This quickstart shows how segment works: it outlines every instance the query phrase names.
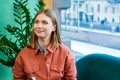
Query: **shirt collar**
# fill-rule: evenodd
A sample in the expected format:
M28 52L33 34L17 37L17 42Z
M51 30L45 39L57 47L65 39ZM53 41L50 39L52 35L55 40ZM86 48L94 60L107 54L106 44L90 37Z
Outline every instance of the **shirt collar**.
M53 47L52 49L52 44L50 43L48 47L45 49L47 50L51 53L55 52L54 51Z
M52 44L50 43L46 49L48 51L51 53L53 53L55 49L52 48ZM36 42L35 44L35 48L34 51L36 55L39 51L40 51L39 46Z
M42 48L41 44L39 44L38 40L37 42L38 46L42 53L44 53L45 52L43 46Z
M40 49L39 48L37 44L38 43L35 43L35 46L34 51L36 55Z

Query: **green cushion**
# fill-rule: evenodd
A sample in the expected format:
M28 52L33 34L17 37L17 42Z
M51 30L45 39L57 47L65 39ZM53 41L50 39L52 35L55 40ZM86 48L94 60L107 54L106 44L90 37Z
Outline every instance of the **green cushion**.
M89 54L91 55L87 55L83 57L76 62L77 70L77 80L120 80L120 58L104 54Z

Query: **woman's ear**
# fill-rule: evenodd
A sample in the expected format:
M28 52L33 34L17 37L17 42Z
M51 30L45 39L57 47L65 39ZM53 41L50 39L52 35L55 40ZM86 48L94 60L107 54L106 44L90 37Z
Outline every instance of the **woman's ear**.
M54 32L56 29L56 25L54 25L52 31Z

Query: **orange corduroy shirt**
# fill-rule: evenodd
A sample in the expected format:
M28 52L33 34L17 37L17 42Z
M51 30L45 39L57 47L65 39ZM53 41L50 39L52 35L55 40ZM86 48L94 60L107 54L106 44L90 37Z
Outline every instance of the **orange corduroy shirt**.
M59 47L55 50L50 46L52 45L47 46L49 47L45 49L45 53L46 55L43 54L39 48L38 45L37 45L35 49L30 48L26 47L21 50L18 55L15 61L15 63L13 67L12 68L14 79L15 80L76 80L77 71L76 70L75 62L74 57L72 53L70 51L65 45L61 44L59 44Z

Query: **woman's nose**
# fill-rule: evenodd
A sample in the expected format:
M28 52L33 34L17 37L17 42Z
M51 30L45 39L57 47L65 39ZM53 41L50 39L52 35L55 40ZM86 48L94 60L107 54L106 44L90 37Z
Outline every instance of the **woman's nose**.
M40 24L39 22L38 27L40 27L41 29L42 26L41 22Z

